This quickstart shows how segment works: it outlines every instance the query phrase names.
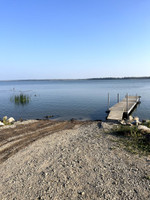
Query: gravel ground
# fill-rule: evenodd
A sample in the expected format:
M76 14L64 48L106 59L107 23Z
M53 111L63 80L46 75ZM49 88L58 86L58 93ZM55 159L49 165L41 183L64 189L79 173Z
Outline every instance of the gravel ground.
M21 200L50 200L76 200L80 199L91 200L103 199L112 200L127 200L129 199L146 200L150 199L150 178L147 177L150 175L150 159L147 157L130 154L123 149L119 149L112 140L116 139L115 136L104 133L104 129L100 128L100 123L94 122L87 122L87 123L75 125L71 130L64 130L51 134L32 143L15 154L10 157L4 162L0 164L0 199L2 200L6 199Z

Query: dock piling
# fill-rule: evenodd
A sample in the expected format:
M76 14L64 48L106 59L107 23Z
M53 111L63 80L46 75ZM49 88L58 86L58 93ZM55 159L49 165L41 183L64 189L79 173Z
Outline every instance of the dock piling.
M128 112L129 102L128 98L129 98L128 94L127 92L126 99L126 109Z
M117 97L117 101L119 104L120 100L120 96L118 92Z
M110 104L110 94L108 92L108 110L109 112Z

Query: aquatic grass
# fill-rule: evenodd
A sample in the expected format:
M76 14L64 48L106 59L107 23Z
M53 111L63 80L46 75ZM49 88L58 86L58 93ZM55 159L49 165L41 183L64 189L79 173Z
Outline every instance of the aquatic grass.
M15 103L17 105L25 105L29 103L30 99L28 95L21 93L21 94L13 96L12 98L11 96L11 101Z

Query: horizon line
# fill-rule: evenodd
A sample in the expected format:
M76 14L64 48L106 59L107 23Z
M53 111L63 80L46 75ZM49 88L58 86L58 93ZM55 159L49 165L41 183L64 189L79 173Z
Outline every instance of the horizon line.
M11 81L9 82L14 81L56 81L54 80L58 81L62 81L73 80L111 80L115 79L113 80L118 79L150 79L150 76L141 76L137 77L135 75L135 77L133 76L129 77L131 76L127 77L129 76L125 77L101 77L97 78L99 77L95 78L73 78L69 79L69 78L64 79L58 78L60 79L20 79L4 80L0 80L0 82L7 82Z

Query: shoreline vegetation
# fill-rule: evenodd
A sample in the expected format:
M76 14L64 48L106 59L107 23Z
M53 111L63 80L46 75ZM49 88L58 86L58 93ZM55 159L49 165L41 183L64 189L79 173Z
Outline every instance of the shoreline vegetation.
M138 79L136 80L141 79L150 79L150 76L144 76L140 77L106 77L92 78L76 79L26 79L10 80L0 80L0 82L9 82L13 81L11 82L22 81L73 81L84 80L82 81L87 80L91 81L94 80L127 80L136 79L134 80Z

